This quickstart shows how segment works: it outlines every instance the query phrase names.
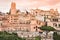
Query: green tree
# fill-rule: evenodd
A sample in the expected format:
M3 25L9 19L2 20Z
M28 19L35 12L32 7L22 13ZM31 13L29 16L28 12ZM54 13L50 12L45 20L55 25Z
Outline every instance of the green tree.
M46 31L46 37L47 39L48 32L56 30L52 27L50 26L43 26L38 29L40 29L44 31ZM45 40L46 40L46 39L45 38Z
M60 34L57 34L57 32L54 32L53 37L54 40L60 40Z
M5 32L0 32L0 40L25 40L25 38L18 37L16 33L11 33L11 34L7 32L3 31Z
M41 40L41 37L37 36L36 38L35 36L35 40Z

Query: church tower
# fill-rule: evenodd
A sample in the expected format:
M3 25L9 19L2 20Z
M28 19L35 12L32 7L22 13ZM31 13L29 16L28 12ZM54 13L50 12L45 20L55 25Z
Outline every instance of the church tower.
M16 14L16 4L17 3L13 2L11 4L11 14L14 14L12 15Z

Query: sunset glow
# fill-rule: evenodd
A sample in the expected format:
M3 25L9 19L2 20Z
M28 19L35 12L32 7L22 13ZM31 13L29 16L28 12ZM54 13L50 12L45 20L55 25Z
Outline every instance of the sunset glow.
M55 9L57 8L59 12L60 10L60 0L0 0L0 11L4 12L8 12L9 11L11 2L16 2L17 8L18 9L23 10L29 8L27 9L38 8L45 10L48 10L52 8Z

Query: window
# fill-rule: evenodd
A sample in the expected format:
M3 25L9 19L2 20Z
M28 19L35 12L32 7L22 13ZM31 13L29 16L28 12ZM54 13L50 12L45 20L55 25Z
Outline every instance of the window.
M58 19L53 19L53 21L58 22Z
M2 22L1 25L2 27Z
M15 19L14 22L17 22Z
M35 30L35 27L34 28Z
M35 31L38 31L38 27L36 27L38 26L34 27Z
M17 20L19 19L15 19L13 20Z
M32 22L28 21L27 20L26 24L30 24Z
M36 13L38 13L37 10Z
M55 23L52 24L54 25L52 26L57 27L57 24Z
M60 28L60 23L59 26Z

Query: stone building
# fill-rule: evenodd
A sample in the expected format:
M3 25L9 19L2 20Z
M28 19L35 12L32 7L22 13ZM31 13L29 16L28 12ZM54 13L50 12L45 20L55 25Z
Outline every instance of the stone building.
M40 21L44 21L46 25L47 23L47 26L51 26L55 28L56 30L60 30L60 14L59 14L57 9L53 10L55 9L51 9L47 11L42 10L38 9L32 9L31 11L32 15L33 13L34 15L39 17Z
M57 10L56 8L56 10L52 9L51 9L47 11L42 10L38 9L33 9L29 11L31 12L25 11L27 12L22 12L19 10L17 10L16 5L16 4L17 3L13 2L12 1L10 11L7 13L3 14L2 15L0 11L0 29L3 31L32 31L30 32L41 31L37 28L42 26L46 24L44 23L47 22L47 25L50 26L55 27L56 26L59 27L60 26L59 21L60 16ZM59 26L57 26L57 25L58 25Z
M16 9L16 3L12 2L11 5L10 12L4 15L3 15L2 19L0 18L1 19L0 22L1 30L4 31L39 31L37 28L45 24L44 23L44 22L36 19L35 16L28 12L24 13L26 12L22 12ZM1 16L0 15L0 17L1 17ZM2 24L1 25L1 23L2 23Z

